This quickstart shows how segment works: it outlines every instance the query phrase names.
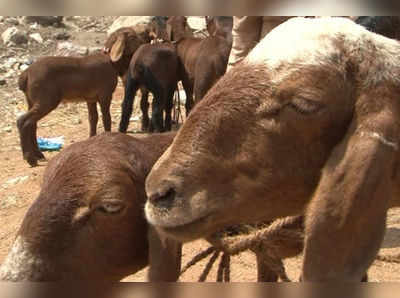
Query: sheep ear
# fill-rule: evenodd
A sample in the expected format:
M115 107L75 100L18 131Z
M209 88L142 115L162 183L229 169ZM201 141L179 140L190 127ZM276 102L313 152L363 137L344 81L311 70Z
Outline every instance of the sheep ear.
M386 91L383 87L370 90L358 98L352 121L343 139L333 150L323 169L318 186L306 211L304 260L302 276L305 281L323 281L343 278L349 280L360 281L373 261L380 247L385 229L386 215L394 184L398 146L396 138L399 134L399 124L400 114L396 105L394 96L387 93L397 93L386 86Z
M115 62L119 61L123 54L125 47L126 42L125 41L125 37L122 33L121 35L119 35L116 41L113 45L110 52L110 57L113 62Z

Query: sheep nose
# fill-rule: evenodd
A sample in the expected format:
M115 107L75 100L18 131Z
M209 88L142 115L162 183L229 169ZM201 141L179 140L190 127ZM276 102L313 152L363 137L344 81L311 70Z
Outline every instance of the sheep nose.
M161 207L167 208L168 207L172 204L174 200L176 195L176 191L172 188L167 188L166 190L152 194L148 199L150 203L156 206Z

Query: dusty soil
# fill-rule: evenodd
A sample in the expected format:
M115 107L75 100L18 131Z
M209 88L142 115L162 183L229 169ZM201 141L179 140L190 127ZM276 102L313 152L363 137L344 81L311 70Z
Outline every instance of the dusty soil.
M0 87L0 106L2 106L0 120L0 264L5 257L26 211L39 193L42 176L45 168L45 164L38 167L32 168L22 159L17 130L15 124L16 117L27 109L22 92L18 91L13 80L6 85ZM86 104L80 103L78 104L63 104L50 114L39 122L38 131L38 136L48 137L65 136L65 147L74 142L86 139L89 131ZM382 246L381 254L400 254L400 209L393 209L389 213L386 237ZM232 258L231 281L256 281L255 257L250 253L245 253ZM376 261L370 270L370 281L400 281L400 264L391 264ZM76 40L82 42L89 41L98 44L99 35L104 37L107 27L104 22L89 17L85 19L79 19L79 26L91 28L101 23L100 30L86 30L84 37L75 31L70 32ZM209 246L205 241L195 241L184 246L183 259L184 264L200 251ZM113 122L113 129L115 131L120 117L120 104L123 91L119 86L115 93L111 109ZM300 271L302 258L299 256L285 261L289 277L296 281ZM190 269L181 277L181 281L197 281L208 259ZM146 269L124 279L130 281L144 281L146 277ZM213 281L216 277L216 265L209 275L208 281ZM133 121L130 125L130 130L138 130L139 121ZM138 101L136 99L134 116L139 116ZM46 153L44 153L49 160L59 152ZM41 49L35 49L30 55L38 55ZM103 131L101 120L99 122L99 132ZM21 51L14 47L13 51ZM45 31L52 30L44 27ZM43 48L41 53L47 51Z

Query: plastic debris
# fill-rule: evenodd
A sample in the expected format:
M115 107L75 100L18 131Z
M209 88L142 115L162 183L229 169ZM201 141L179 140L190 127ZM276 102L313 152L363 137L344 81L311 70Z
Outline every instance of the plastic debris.
M64 143L64 136L60 136L58 137L48 138L38 137L37 140L38 145L40 150L43 151L59 151L62 147Z

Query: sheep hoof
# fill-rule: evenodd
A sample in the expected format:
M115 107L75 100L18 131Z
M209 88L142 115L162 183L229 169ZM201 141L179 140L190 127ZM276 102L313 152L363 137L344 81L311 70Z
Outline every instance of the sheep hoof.
M37 166L37 162L39 158L37 156L35 153L36 152L29 152L24 154L24 158L28 163L31 167L33 167Z
M29 158L31 159L27 159L27 161L31 167L35 167L39 164L38 163L36 158Z

